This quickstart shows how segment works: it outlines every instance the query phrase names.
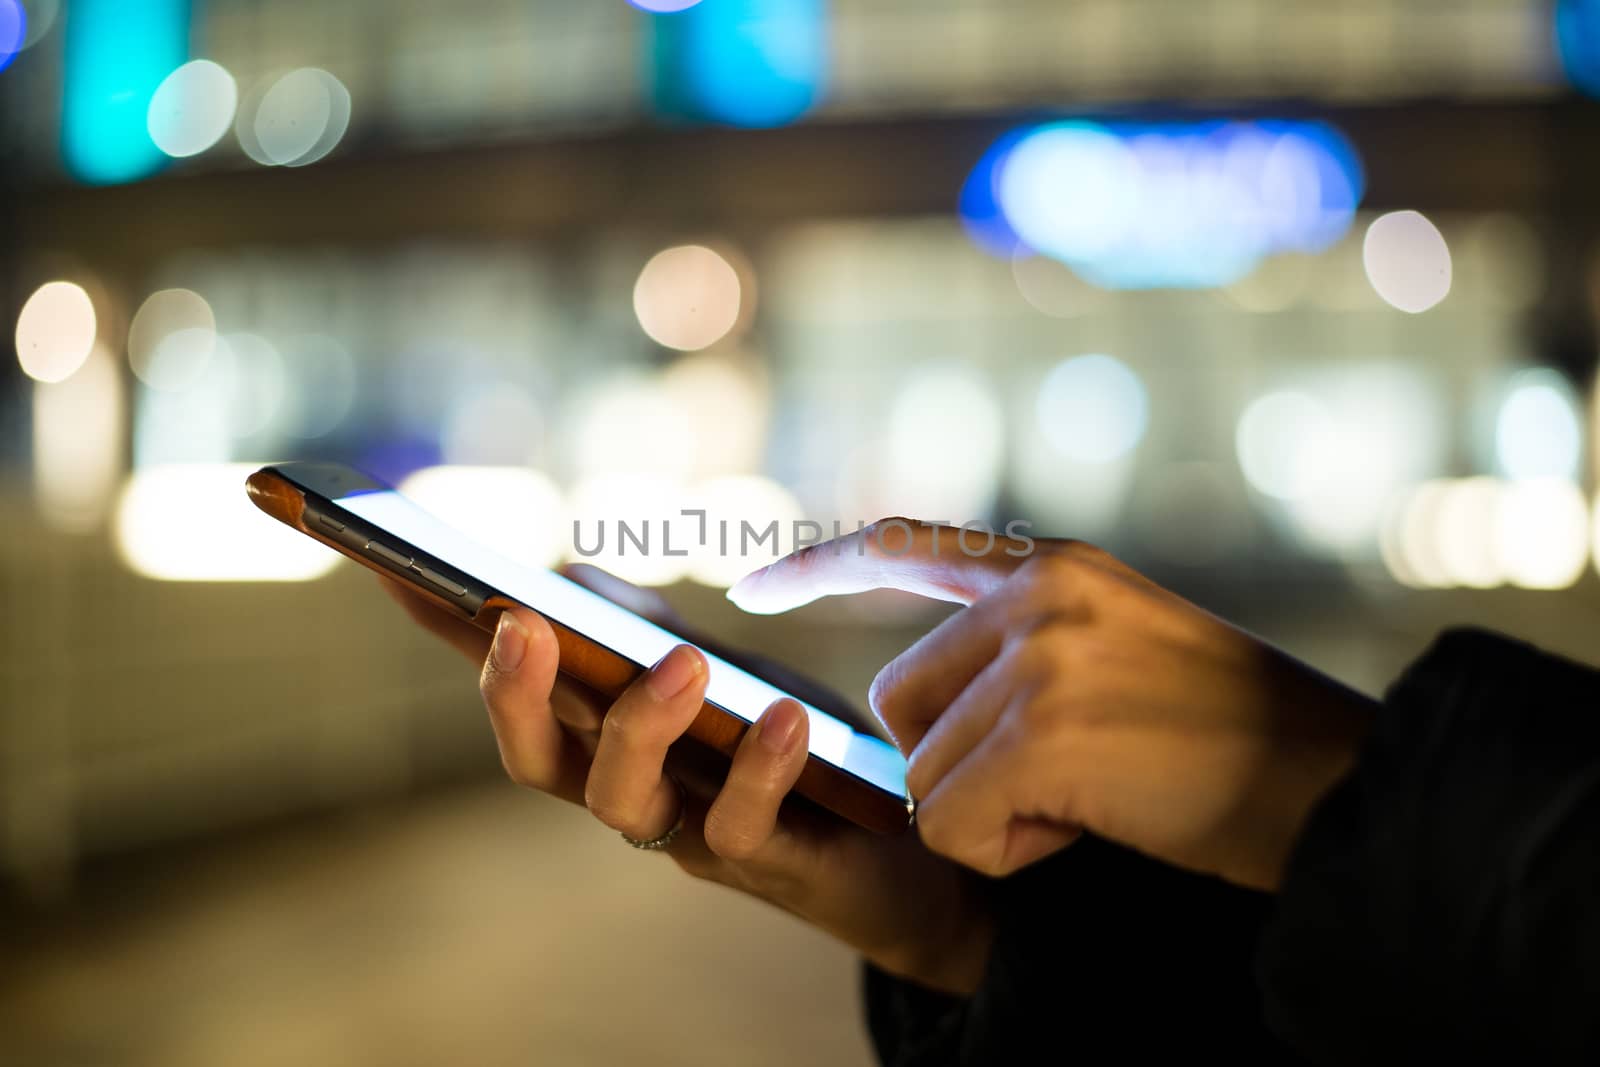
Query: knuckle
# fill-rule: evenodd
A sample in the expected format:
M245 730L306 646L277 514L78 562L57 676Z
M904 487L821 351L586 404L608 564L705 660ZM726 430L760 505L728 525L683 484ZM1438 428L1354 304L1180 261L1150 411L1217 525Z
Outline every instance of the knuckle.
M714 854L730 861L740 861L749 859L758 851L762 842L758 834L748 827L742 825L720 806L714 806L706 817L703 834L707 847Z
M1032 599L1056 602L1072 599L1078 589L1082 573L1087 568L1083 560L1066 552L1051 552L1036 555L1023 564L1017 571L1016 580Z
M930 793L936 782L931 780L931 772L927 768L927 763L923 760L913 760L908 766L906 776L906 788L911 797L919 801Z
M902 657L897 657L888 663L877 673L869 687L868 694L869 706L880 721L888 724L899 708L901 688L905 675L905 668Z
M906 555L916 544L921 522L901 515L894 515L878 519L862 529L861 534L867 552L877 557L897 557Z

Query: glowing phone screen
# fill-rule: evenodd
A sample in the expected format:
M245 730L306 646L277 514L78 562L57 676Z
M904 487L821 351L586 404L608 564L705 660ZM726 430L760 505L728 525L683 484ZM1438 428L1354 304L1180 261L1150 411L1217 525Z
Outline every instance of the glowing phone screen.
M652 666L683 639L556 573L520 565L475 542L397 492L387 489L358 492L336 498L339 505L353 514L641 666ZM896 748L877 738L858 732L840 720L801 700L808 717L810 754L896 796L905 796L905 761ZM709 669L707 700L751 724L772 702L792 695L716 656L706 652Z

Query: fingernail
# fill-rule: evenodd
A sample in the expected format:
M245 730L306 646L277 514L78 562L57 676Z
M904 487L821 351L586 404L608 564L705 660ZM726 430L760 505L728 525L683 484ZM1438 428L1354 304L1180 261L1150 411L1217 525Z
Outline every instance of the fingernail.
M700 655L689 646L677 646L652 668L646 682L647 688L659 700L670 699L685 690L704 669L704 663Z
M804 712L797 704L788 699L773 705L764 715L757 725L757 740L773 754L784 754L793 748Z
M505 673L513 673L523 660L526 651L528 635L526 628L518 621L510 611L503 611L497 625L491 649L491 656L496 669Z

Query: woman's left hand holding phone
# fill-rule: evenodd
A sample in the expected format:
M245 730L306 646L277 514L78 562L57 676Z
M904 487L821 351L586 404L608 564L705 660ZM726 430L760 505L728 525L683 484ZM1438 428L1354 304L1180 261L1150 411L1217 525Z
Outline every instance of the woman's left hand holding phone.
M824 813L781 806L806 761L808 721L798 702L779 701L748 731L723 782L704 788L696 780L666 775L668 748L685 734L701 707L707 679L707 662L693 646L679 645L609 705L559 674L556 636L542 617L526 608L505 612L493 637L391 580L382 579L386 588L414 620L481 666L480 686L507 773L518 784L585 806L605 825L636 840L656 840L682 819L682 830L664 850L689 875L730 886L785 909L839 939L882 968L936 989L963 994L976 988L986 962L992 927L971 873L931 853L912 832L893 838L877 836ZM644 615L663 615L665 605L601 572L571 576Z

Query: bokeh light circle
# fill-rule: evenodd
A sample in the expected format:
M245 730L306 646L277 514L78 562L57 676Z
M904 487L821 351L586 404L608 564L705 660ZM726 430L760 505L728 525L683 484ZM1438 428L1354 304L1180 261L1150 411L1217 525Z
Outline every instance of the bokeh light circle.
M636 282L633 295L634 310L642 328L651 339L664 346L687 352L709 347L730 333L739 320L742 303L741 282L737 271L723 256L704 246L688 245L666 249L648 260Z
M90 356L96 338L97 322L92 300L83 288L68 281L52 281L42 286L29 297L19 314L15 336L16 350L21 368L30 378L47 383L62 382L76 372Z
M304 166L324 158L341 141L349 126L352 98L340 79L319 68L301 68L284 74L258 87L240 105L235 129L242 149L255 161L264 165Z
M152 141L167 155L177 158L192 156L204 151L216 143L233 123L238 100L236 80L223 67L209 60L195 60L180 66L165 78L152 96L147 114L147 125Z
M1512 480L1527 480L1544 477L1574 478L1581 462L1582 430L1577 399L1572 387L1560 373L1548 368L1534 368L1519 373L1513 379L1498 413L1495 431L1496 458L1501 471Z
M0 70L4 70L26 46L28 21L26 14L18 0L0 0Z
M1426 311L1444 300L1450 291L1452 280L1452 261L1448 246L1440 230L1420 212L1406 210L1382 215L1369 226L1363 244L1363 261L1370 284L1383 300L1397 309L1414 314Z
M129 327L128 354L130 365L137 376L152 388L170 391L182 390L203 376L217 344L216 321L210 305L198 294L188 289L167 289L151 294L135 313Z
M1123 363L1108 355L1094 354L1071 358L1057 365L1044 380L1037 396L1036 409L1040 430L1053 447L1068 458L1084 463L1105 463L1118 459L1134 449L1143 437L1148 423L1148 398L1140 378Z

